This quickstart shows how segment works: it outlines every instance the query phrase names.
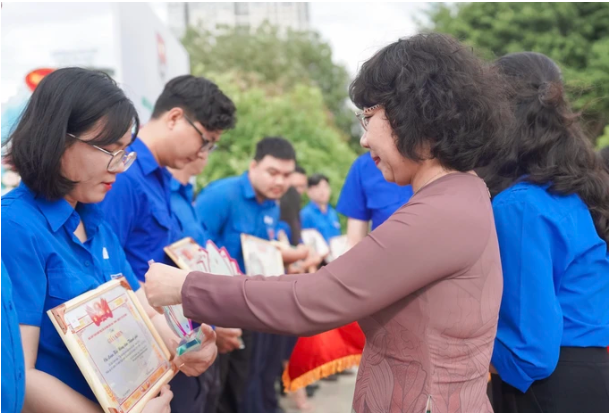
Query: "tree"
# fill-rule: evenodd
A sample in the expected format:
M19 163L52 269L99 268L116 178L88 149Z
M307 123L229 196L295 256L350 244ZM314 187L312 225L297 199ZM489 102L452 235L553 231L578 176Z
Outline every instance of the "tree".
M562 69L569 97L575 108L580 110L585 108L585 118L591 138L598 137L609 122L609 3L585 3L573 2L571 3L462 3L455 6L437 5L431 9L429 15L432 24L426 26L426 30L451 34L460 40L475 47L486 57L490 59L509 53L524 51L535 51L545 54L557 62Z
M606 147L609 147L609 125L607 125L604 130L604 134L598 138L597 145L597 149L602 149Z
M322 39L319 33L313 31L299 32L289 30L285 33L280 33L278 29L267 23L252 31L249 27L221 27L214 34L202 28L189 27L186 32L182 41L191 56L191 72L196 75L234 71L250 74L260 82L275 85L288 92L294 85L307 85L319 87L323 97L323 103L330 111L333 121L343 133L343 139L350 141L354 149L358 148L359 134L352 111L348 107L348 87L350 77L345 67L332 62L332 51L330 45Z
M237 110L237 121L236 128L223 134L219 147L210 157L209 164L204 172L198 179L198 187L204 187L210 182L220 178L240 174L246 171L253 156L256 143L265 136L283 136L292 142L296 150L298 163L304 167L308 173L320 172L328 176L333 191L331 203L335 204L350 166L356 157L355 153L342 138L341 133L334 125L330 115L324 105L323 94L318 87L300 83L293 85L286 92L278 85L261 82L254 76L246 76L235 72L219 74L208 73L207 77L214 81L235 103Z

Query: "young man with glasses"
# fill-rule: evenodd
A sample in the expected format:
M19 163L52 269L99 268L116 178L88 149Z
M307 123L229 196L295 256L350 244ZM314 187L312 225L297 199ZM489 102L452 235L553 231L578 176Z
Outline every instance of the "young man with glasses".
M113 188L101 205L108 221L117 235L136 277L144 284L150 260L174 265L164 252L164 247L178 240L182 234L181 224L171 207L171 174L167 168L180 169L203 156L212 149L224 131L235 126L235 107L232 101L212 82L202 77L184 75L169 81L155 104L151 120L140 129L138 136L127 149L126 153L137 152L137 157L128 171L118 176ZM179 373L171 383L174 395L171 406L173 412L202 412L204 406L203 377L191 378Z

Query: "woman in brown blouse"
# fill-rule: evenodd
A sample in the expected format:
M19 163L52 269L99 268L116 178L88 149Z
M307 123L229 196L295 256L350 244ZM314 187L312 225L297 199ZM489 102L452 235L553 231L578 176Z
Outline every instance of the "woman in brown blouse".
M227 277L195 272L189 273L155 263L147 274L146 289L150 303L158 306L182 302L186 316L216 325L303 336L316 334L357 320L366 336L366 345L359 370L353 404L355 412L469 412L492 411L486 393L487 379L502 291L501 265L489 194L484 182L471 171L484 163L493 152L497 136L504 128L508 118L500 83L468 49L446 35L429 34L402 39L382 49L364 64L350 89L351 98L363 111L360 117L365 131L360 144L368 149L386 180L403 185L412 184L415 193L411 200L351 250L316 273L275 277Z

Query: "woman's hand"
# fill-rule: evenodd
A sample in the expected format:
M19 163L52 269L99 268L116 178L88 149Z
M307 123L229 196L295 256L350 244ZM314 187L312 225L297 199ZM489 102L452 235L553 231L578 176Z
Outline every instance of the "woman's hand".
M186 375L191 377L195 377L200 375L208 369L211 364L215 361L218 351L216 344L216 334L211 328L211 327L205 324L201 324L200 328L202 333L204 334L204 339L200 350L188 352L173 359L173 363Z
M171 392L169 384L162 386L161 391L159 396L150 400L144 407L142 411L144 413L171 413L170 404L173 397L172 390Z
M158 309L163 306L179 304L182 302L181 289L189 272L174 267L158 263L152 263L148 271L145 276L146 280L144 286L147 299L150 305Z

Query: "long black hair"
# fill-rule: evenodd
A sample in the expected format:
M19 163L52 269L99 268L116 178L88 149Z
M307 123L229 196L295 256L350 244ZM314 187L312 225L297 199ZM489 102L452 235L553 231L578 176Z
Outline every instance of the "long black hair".
M289 225L291 232L291 238L290 243L297 246L300 242L301 236L301 223L300 219L301 197L297 190L293 187L290 187L286 193L282 197L280 201L280 220L284 221Z
M27 105L16 128L11 134L5 145L9 145L6 157L9 164L13 166L27 186L34 192L49 200L56 200L63 197L71 191L76 183L63 176L61 172L61 160L66 149L76 141L67 134L79 136L103 122L100 133L88 142L101 146L109 145L118 141L132 127L135 136L139 127L139 119L135 107L113 80L106 73L73 67L59 69L46 76L36 88Z
M515 122L502 150L488 167L480 171L493 196L520 181L549 186L548 190L552 193L565 195L576 194L585 202L589 209L599 236L609 244L609 176L578 121L579 115L573 112L565 98L561 72L556 63L543 54L531 52L521 52L507 55L498 59L496 65L507 81L510 100L514 104Z

